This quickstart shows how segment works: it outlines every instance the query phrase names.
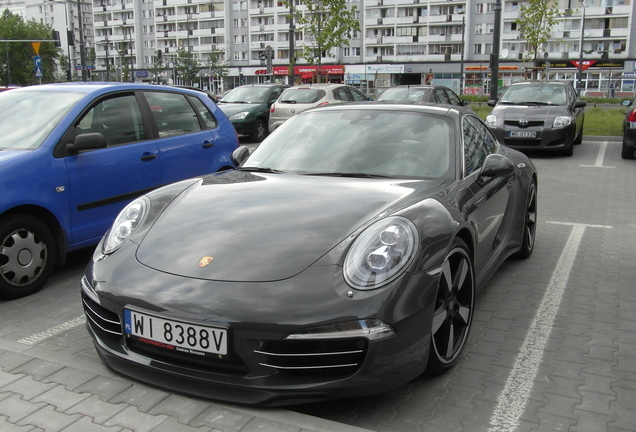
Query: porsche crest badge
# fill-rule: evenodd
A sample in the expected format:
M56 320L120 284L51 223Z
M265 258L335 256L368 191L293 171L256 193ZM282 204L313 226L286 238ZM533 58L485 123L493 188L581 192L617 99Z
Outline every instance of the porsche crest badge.
M200 267L204 267L210 264L214 259L213 257L205 256L199 260L198 266Z

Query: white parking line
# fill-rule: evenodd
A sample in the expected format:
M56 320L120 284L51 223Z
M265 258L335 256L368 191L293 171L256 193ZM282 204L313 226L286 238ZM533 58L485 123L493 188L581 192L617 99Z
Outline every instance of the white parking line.
M580 165L583 167L590 167L611 168L616 168L613 166L605 166L603 165L604 159L606 153L608 142L604 140L601 144L598 154L594 165Z
M18 340L18 342L24 344L28 345L32 345L38 342L45 340L58 334L62 333L85 323L87 318L83 315L74 319L48 329L43 332L37 333L28 337Z
M586 228L601 228L612 229L610 226L563 223L559 222L547 222L549 223L572 226L572 230L550 281L543 299L538 309L509 376L490 420L489 432L516 432L519 426L521 418L531 394L532 389L552 328L578 250Z

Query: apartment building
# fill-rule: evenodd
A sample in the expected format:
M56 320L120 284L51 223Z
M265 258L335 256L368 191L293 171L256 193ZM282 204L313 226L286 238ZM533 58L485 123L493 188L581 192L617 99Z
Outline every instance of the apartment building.
M196 85L218 90L247 82L274 80L285 82L291 79L289 75L290 37L297 51L312 44L303 30L290 21L290 8L278 0L72 0L25 0L27 17L70 29L76 34L83 28L86 49L95 52L94 58L89 56L92 77L121 79L124 67L131 71L132 79L174 82L180 52L187 51L203 65L220 54L224 59L228 75L220 78L204 67L199 71ZM346 82L378 91L393 85L421 83L425 74L433 73L435 81L466 93L487 94L495 23L496 0L353 0L348 2L350 8L355 7L361 30L353 34L348 46L332 50L322 61L324 72L329 80ZM619 92L634 92L636 51L632 0L558 0L559 10L563 15L534 63L529 57L527 42L522 38L516 21L525 2L500 0L501 10L499 66L499 83L504 85L527 76L537 66L548 77L576 81L582 68L582 82L588 94L602 94L612 83ZM295 64L294 77L310 77L317 67L299 61ZM76 69L79 65L77 35L68 56ZM163 68L157 78L152 72L158 50L162 52ZM294 0L291 8L298 12L307 12L301 0ZM81 5L83 19L81 27L77 21L77 9ZM64 19L53 13L58 7L66 10ZM267 69L267 55L271 56L271 69Z

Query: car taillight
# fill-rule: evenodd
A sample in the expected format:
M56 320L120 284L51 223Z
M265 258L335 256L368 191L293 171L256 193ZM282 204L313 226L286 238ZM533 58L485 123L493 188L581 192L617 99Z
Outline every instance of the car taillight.
M630 122L636 122L636 108L634 108L628 113L627 117L627 121Z
M329 104L330 103L326 101L324 102L323 102L319 104L318 105L318 106L325 105Z
M275 111L275 107L276 106L272 105L270 111L270 113L274 113Z

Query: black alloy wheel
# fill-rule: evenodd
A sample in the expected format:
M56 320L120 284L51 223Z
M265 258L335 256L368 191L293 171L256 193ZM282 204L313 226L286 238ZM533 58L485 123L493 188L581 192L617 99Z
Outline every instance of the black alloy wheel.
M15 214L0 219L0 297L6 299L13 299L30 295L42 287L50 275L54 266L56 252L53 235L44 223L31 215L21 214Z
M516 257L524 259L530 257L533 251L536 239L537 213L537 188L536 181L533 179L528 189L528 192L526 208L526 212L524 216L523 232L523 236L521 248L515 255Z
M444 373L455 364L466 342L472 322L476 290L473 265L470 253L464 241L458 238L454 242L442 266L440 280L438 285L432 322L432 331L428 365L426 371L427 375L438 375Z

